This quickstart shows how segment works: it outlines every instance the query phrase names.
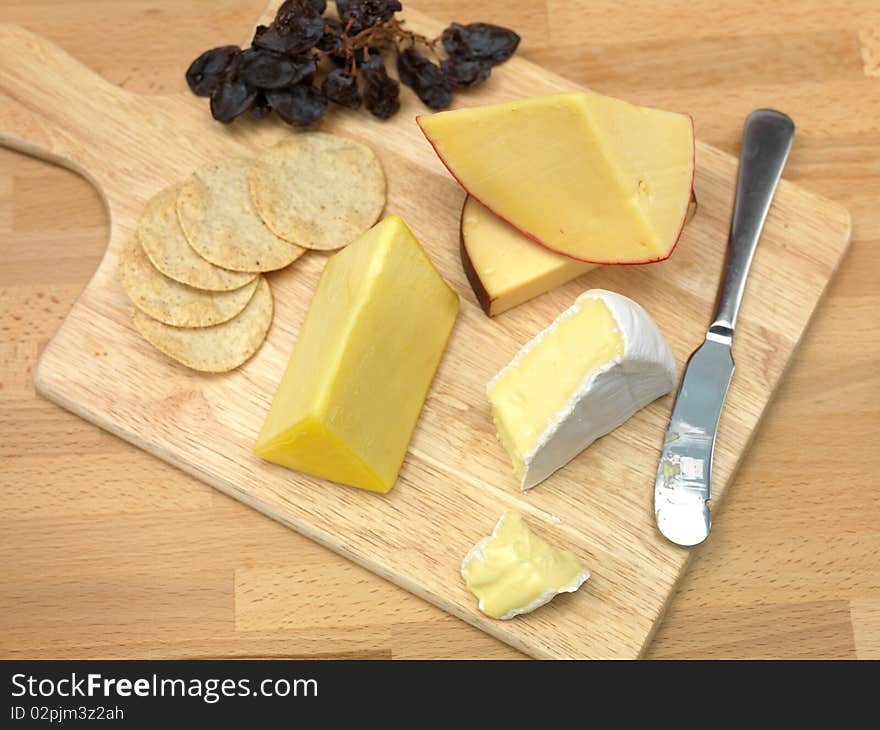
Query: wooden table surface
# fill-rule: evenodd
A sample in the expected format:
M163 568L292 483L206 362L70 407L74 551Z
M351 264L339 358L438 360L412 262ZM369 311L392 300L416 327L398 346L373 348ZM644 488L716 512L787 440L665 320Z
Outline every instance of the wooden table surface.
M407 4L443 20L499 22L522 33L521 54L594 89L645 104L692 111L700 139L736 154L743 117L753 108L771 105L792 115L799 131L785 177L847 205L853 216L853 242L755 439L705 545L701 547L648 653L651 658L880 658L880 149L880 5L874 0L647 0L622 2L561 0L413 0ZM37 356L100 261L108 230L105 210L89 183L64 169L0 148L0 623L0 657L195 657L516 658L518 652L35 395L31 375ZM115 83L143 94L183 90L183 72L196 52L245 37L265 0L116 0L0 0L0 22L18 23L47 36Z

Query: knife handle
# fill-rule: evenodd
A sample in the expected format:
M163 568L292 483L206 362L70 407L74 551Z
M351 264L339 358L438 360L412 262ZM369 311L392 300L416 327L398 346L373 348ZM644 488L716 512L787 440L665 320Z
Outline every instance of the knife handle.
M744 293L747 276L769 208L793 141L795 127L793 121L783 113L768 109L759 109L751 113L745 121L733 212L727 250L727 257L714 320L709 329L709 338L729 342L732 338L737 317Z

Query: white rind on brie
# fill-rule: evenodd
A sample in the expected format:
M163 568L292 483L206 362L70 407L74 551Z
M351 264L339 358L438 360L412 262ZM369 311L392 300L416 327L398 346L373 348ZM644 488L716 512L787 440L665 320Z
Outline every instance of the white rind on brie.
M511 370L517 367L526 355L547 339L562 322L578 313L585 302L591 299L601 299L609 310L619 329L624 344L622 357L615 357L587 374L584 380L567 401L565 406L550 419L534 447L523 456L522 490L526 490L538 484L567 463L599 437L607 434L621 425L636 412L674 387L677 376L675 362L669 347L656 325L640 305L626 297L606 290L594 289L585 292L547 328L526 344L514 358L488 385L487 392Z

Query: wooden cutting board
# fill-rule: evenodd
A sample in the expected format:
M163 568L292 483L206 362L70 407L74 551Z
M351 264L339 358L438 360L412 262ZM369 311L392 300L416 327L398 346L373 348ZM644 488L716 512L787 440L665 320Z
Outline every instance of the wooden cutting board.
M0 26L0 143L73 168L90 179L105 197L112 232L105 259L40 359L35 380L40 393L535 657L636 657L646 647L691 553L666 543L653 528L653 476L672 397L655 402L533 491L519 493L505 454L495 439L484 394L485 382L584 288L604 287L637 299L659 323L681 365L701 339L710 317L723 258L736 166L734 159L710 147L698 145L696 190L700 208L670 261L645 267L605 267L491 321L482 314L467 284L458 259L457 226L462 195L420 134L412 118L425 110L404 90L402 111L384 124L366 114L333 110L323 127L368 142L381 158L389 180L388 212L402 213L462 300L462 311L394 491L384 497L316 480L257 460L249 452L291 350L326 256L312 253L287 270L270 276L276 307L272 329L261 351L239 371L221 376L201 376L170 362L142 341L129 322L130 308L116 278L117 251L133 228L145 201L161 188L185 179L200 163L219 157L252 153L295 131L280 124L242 122L226 128L210 120L206 100L185 95L140 97L107 83L47 41L16 27ZM734 349L737 370L720 427L714 474L714 513L812 313L847 246L851 224L846 209L782 181L754 262ZM581 556L594 575L579 593L560 597L533 614L503 623L482 616L457 574L466 549L489 531L505 508L520 509L538 533ZM457 98L462 106L578 88L556 75L516 58L496 70L485 87ZM441 25L407 10L412 28L435 34Z

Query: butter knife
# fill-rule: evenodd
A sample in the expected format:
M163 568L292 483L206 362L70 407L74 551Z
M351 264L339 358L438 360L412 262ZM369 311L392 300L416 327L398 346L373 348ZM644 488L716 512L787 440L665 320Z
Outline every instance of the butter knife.
M711 467L717 426L734 369L731 344L749 269L774 194L793 141L794 124L786 114L761 108L751 113L745 121L736 190L725 264L714 317L703 343L689 358L674 404L657 471L654 500L656 521L660 532L673 543L684 546L696 545L707 539L711 526L711 516L707 502L711 496Z

